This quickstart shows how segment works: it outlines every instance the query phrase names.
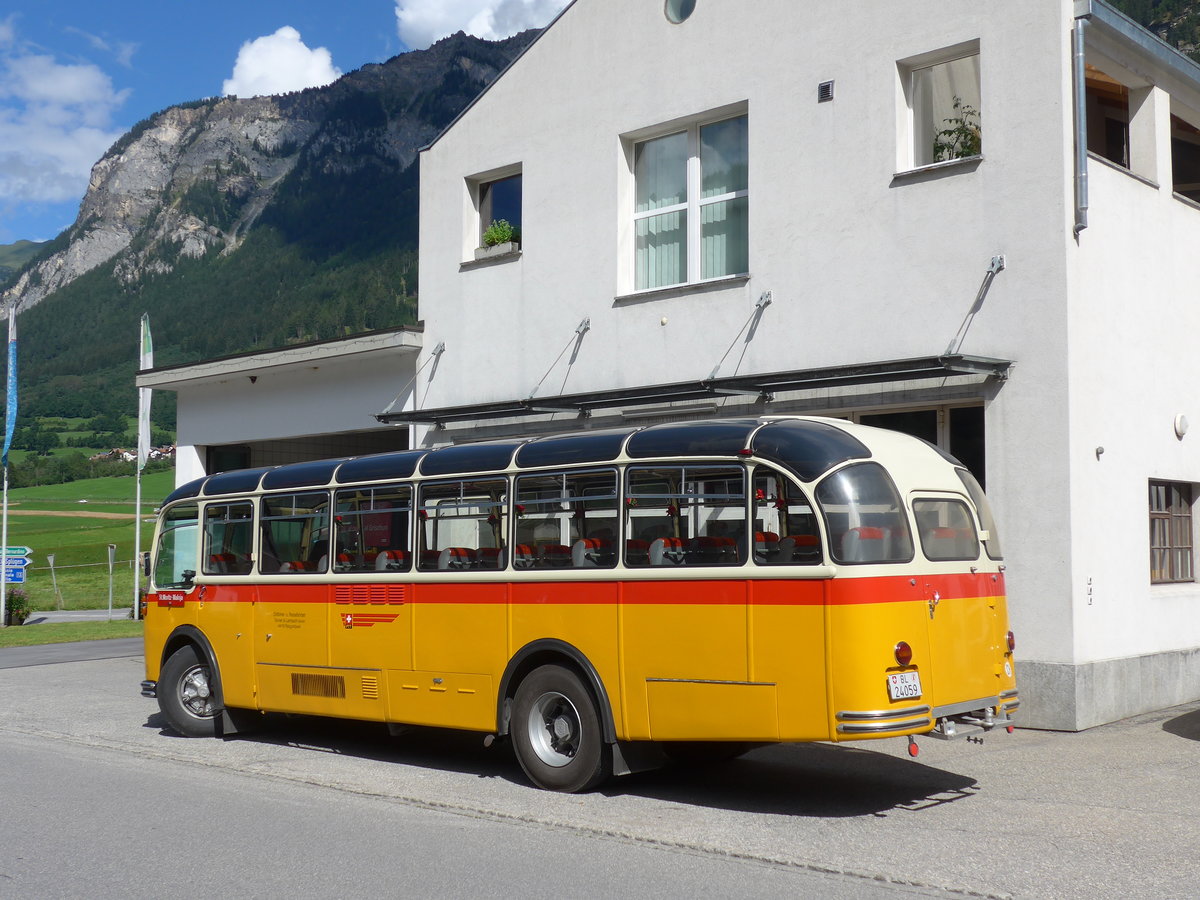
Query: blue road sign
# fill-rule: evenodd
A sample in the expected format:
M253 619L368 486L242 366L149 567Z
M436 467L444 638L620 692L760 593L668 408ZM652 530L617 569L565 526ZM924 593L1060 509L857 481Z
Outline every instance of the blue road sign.
M4 561L5 568L18 568L22 569L26 567L31 563L29 557L17 556L6 557Z
M26 572L24 568L6 568L4 571L4 582L7 584L22 584L26 583Z

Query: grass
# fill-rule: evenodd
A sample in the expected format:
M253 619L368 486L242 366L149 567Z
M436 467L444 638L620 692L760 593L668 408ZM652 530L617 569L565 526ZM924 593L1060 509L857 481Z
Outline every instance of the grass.
M0 628L0 647L29 646L56 643L122 638L141 637L143 632L143 622L130 620L112 620L114 621L66 623Z
M25 586L32 610L107 608L109 592L108 544L117 545L112 583L113 607L128 607L132 604L135 570L133 558L135 531L134 507L136 483L132 476L83 480L64 484L10 490L8 546L28 546L33 550ZM150 513L173 488L173 472L156 472L143 477L143 505L140 526L142 551L151 550L153 519ZM80 512L115 513L123 518L102 518L75 515ZM62 515L28 515L30 510L57 513ZM53 574L47 557L55 555Z

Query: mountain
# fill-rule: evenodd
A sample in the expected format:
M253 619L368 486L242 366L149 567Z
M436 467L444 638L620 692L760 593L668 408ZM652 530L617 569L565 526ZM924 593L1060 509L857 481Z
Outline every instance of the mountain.
M272 97L207 99L174 106L138 123L95 164L77 221L24 265L0 296L3 308L15 303L20 317L22 415L86 416L132 412L138 320L149 312L159 366L408 324L415 320L418 154L538 33L533 31L491 43L459 33L428 48L354 70L329 86ZM154 410L156 422L169 425L174 416L163 396Z
M41 243L24 240L20 240L12 244L0 245L0 287L10 280L23 265L36 256L42 247Z
M1200 61L1200 3L1195 0L1106 0L1114 7L1153 32L1160 38L1195 60Z

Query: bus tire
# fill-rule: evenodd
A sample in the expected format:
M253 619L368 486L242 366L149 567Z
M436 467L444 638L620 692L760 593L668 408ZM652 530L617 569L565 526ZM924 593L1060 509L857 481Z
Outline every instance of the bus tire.
M611 749L603 740L596 702L584 683L574 671L558 665L543 665L530 673L516 689L510 732L517 758L522 768L533 783L544 789L562 792L579 792L593 788L608 778L611 770Z
M157 693L160 709L172 730L185 737L215 737L217 733L218 707L212 689L212 674L208 664L193 645L189 644L176 649L163 666L157 688Z

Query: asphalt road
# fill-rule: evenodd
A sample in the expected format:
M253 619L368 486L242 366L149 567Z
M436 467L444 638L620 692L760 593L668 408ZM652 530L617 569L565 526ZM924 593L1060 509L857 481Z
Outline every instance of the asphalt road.
M1025 731L988 737L983 746L923 740L921 758L908 760L903 741L762 748L727 766L648 773L616 780L600 792L582 796L555 795L529 788L506 747L483 748L478 736L418 729L395 739L376 726L298 718L271 720L255 735L227 741L181 739L163 730L155 704L138 696L141 658L127 657L2 669L0 684L0 896L93 896L118 883L127 897L183 892L198 896L346 896L378 891L388 896L618 896L875 896L907 893L970 896L1156 898L1194 896L1200 877L1196 838L1200 831L1200 703L1073 735Z

